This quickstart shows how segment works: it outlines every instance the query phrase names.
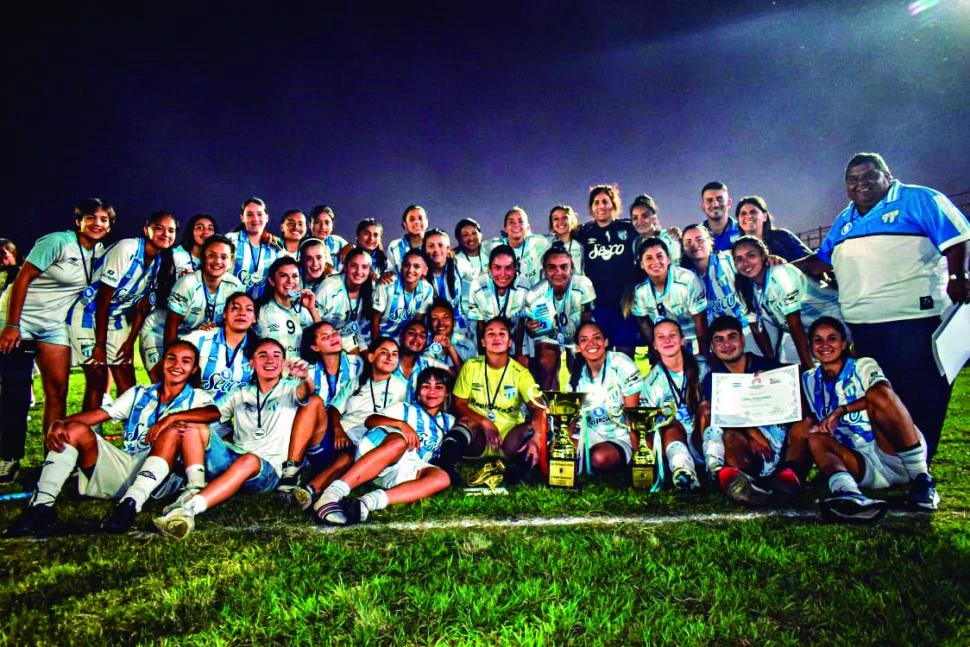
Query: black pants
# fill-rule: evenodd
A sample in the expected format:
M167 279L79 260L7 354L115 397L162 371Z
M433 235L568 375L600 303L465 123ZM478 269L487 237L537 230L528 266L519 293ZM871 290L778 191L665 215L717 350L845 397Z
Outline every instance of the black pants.
M941 375L933 357L932 344L932 334L942 321L939 317L926 318L870 324L850 324L857 357L872 357L879 364L895 391L909 411L916 425L923 434L927 443L928 458L932 458L938 447L952 389L946 378Z
M30 391L33 365L37 354L37 342L30 340L22 340L19 347L7 354L0 354L0 460L23 459L25 449L28 411L30 406Z

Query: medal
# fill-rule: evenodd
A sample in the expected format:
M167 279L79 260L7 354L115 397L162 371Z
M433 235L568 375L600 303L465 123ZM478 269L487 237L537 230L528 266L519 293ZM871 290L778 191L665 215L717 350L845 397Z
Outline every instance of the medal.
M258 427L253 434L255 438L261 438L265 435L265 431L262 427Z
M560 346L564 346L565 344L565 338L564 334L561 332L557 334L557 341Z
M151 306L154 306L156 303L156 296L154 292L150 292L148 296L148 301Z
M85 300L89 301L95 297L96 291L93 287L89 285L83 290L82 295Z
M351 332L355 333L359 332L360 328L359 323L355 321L350 324L350 328Z
M443 348L441 344L437 342L433 342L429 348L432 354L440 354Z
M231 379L232 375L232 371L231 368L227 367L220 372L220 375L225 379Z

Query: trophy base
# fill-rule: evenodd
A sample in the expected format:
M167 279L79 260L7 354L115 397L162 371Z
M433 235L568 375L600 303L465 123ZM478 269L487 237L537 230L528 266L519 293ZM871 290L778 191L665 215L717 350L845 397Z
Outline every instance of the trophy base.
M549 475L548 482L551 487L574 489L576 477L576 463L574 459L569 460L555 459L549 460Z
M634 465L632 468L632 482L635 489L647 490L651 489L656 481L657 471L655 465L646 465L642 466Z

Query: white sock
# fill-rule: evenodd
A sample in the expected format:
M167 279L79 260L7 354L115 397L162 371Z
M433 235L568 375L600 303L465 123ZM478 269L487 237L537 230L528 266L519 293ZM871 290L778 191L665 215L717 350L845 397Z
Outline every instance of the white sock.
M206 483L205 476L205 469L203 465L198 464L196 465L190 465L185 468L187 482L186 489L200 489L204 487Z
M194 516L204 512L207 508L207 502L203 496L199 494L196 494L188 499L182 508Z
M337 479L326 488L315 503L313 507L317 510L325 504L330 503L334 503L349 495L351 491L350 487L344 481Z
M35 493L30 505L52 505L70 476L78 460L79 454L78 450L70 445L66 445L61 452L47 452L40 476L36 485Z
M145 502L150 495L165 479L171 470L164 458L157 456L149 456L144 462L135 479L122 498L131 498L135 503L136 511L140 512Z
M857 483L849 473L845 471L838 471L831 475L828 480L829 489L835 494L848 493L861 494Z
M696 470L694 461L686 445L680 441L674 441L669 444L665 451L666 458L672 471L680 469L684 469L696 475Z
M388 506L388 499L386 490L382 489L377 489L362 496L360 500L369 511L382 510Z
M906 470L910 480L921 474L928 473L928 469L926 457L926 450L925 445L921 444L916 447L905 451L898 452L897 455L901 460Z
M723 431L720 427L710 426L704 432L702 448L709 474L713 475L725 464L725 448L723 442Z

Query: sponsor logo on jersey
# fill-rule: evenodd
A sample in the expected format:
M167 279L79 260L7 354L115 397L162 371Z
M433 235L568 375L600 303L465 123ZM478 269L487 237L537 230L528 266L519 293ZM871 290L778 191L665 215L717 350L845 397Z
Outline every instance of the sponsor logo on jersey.
M626 246L620 243L608 245L603 245L594 242L589 249L588 258L594 260L600 258L604 260L609 260L614 256L623 255Z

